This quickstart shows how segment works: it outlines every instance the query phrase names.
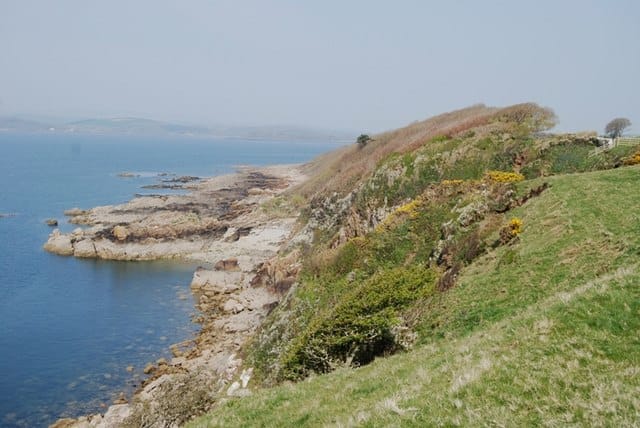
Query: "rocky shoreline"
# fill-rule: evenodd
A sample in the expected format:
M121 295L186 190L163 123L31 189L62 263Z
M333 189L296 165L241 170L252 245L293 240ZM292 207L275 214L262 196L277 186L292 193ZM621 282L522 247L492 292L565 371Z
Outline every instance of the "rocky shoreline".
M242 168L237 173L189 183L189 193L184 195L155 195L138 197L122 205L96 207L88 210L74 209L65 212L71 223L83 225L69 234L55 229L44 246L46 250L60 255L118 260L147 260L165 258L180 258L202 262L208 268L200 268L194 273L191 285L199 315L196 320L202 327L193 342L171 346L174 358L148 366L144 372L151 375L129 402L120 399L103 414L85 416L78 419L60 419L52 427L105 427L135 426L144 422L144 426L176 426L180 416L172 414L171 403L191 394L204 394L191 399L206 406L222 396L250 394L247 387L252 369L238 370L242 366L241 347L294 282L299 269L297 252L293 250L286 252L282 251L290 241L297 219L292 211L270 212L263 207L283 192L304 181L307 177L296 166L276 166L263 168Z

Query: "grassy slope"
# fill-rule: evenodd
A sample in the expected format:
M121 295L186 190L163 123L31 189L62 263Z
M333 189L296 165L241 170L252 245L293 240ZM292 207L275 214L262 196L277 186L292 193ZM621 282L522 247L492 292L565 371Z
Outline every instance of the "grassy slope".
M348 425L367 426L394 425L418 426L441 425L579 425L632 426L640 420L640 266L640 224L636 207L640 206L637 184L640 168L630 168L546 178L553 187L512 214L524 219L525 228L517 244L492 251L463 270L456 287L427 301L420 330L421 343L413 351L378 360L360 369L343 369L299 383L258 391L251 397L231 400L190 426L291 426Z

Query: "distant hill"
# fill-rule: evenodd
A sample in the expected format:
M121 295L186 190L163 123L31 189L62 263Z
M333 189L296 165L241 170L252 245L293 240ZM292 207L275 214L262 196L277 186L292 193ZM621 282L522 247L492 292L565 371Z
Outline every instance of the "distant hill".
M178 124L143 118L127 117L110 118L102 119L94 118L64 123L46 123L13 117L0 117L0 132L18 132L33 133L48 132L99 135L125 135L158 136L216 137L266 140L307 141L329 141L333 142L352 141L355 137L353 132L322 130L299 127L277 126L217 126L209 127Z
M203 127L179 125L149 119L128 117L120 118L96 119L90 119L73 122L66 125L65 131L70 132L97 134L139 135L161 135L168 134L191 135L206 135L210 134L210 130Z
M44 132L49 131L52 126L47 124L35 121L22 119L13 117L0 117L0 132Z

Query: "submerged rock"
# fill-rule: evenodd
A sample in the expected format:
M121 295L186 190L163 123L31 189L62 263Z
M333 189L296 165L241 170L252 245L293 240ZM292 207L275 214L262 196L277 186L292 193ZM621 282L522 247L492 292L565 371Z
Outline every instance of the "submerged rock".
M140 177L140 174L135 173L131 172L120 172L122 173L118 173L117 176L123 178L129 178Z
M117 399L114 400L114 404L116 405L127 404L128 402L124 393L125 392L120 392Z

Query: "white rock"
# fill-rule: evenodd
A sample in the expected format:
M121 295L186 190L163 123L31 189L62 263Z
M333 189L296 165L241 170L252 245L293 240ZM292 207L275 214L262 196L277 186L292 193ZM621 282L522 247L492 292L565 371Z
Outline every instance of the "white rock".
M236 381L234 382L233 382L229 388L228 387L227 394L229 396L233 396L237 390L239 390L241 386L240 382Z
M49 236L48 241L44 245L45 250L56 254L63 255L72 255L74 251L73 246L71 242L71 238L67 235L61 234L59 230L55 229Z
M96 251L95 247L93 243L90 239L84 239L79 241L74 244L74 256L79 257L91 258L96 256Z
M125 419L131 414L131 407L127 404L119 404L110 406L108 410L104 415L100 421L94 426L97 428L111 428L120 427Z
M240 376L240 379L242 384L242 388L246 388L251 378L253 372L253 368L249 368L243 370Z
M229 299L224 303L223 307L223 311L229 313L235 314L240 312L244 310L244 306L235 300L233 299Z

